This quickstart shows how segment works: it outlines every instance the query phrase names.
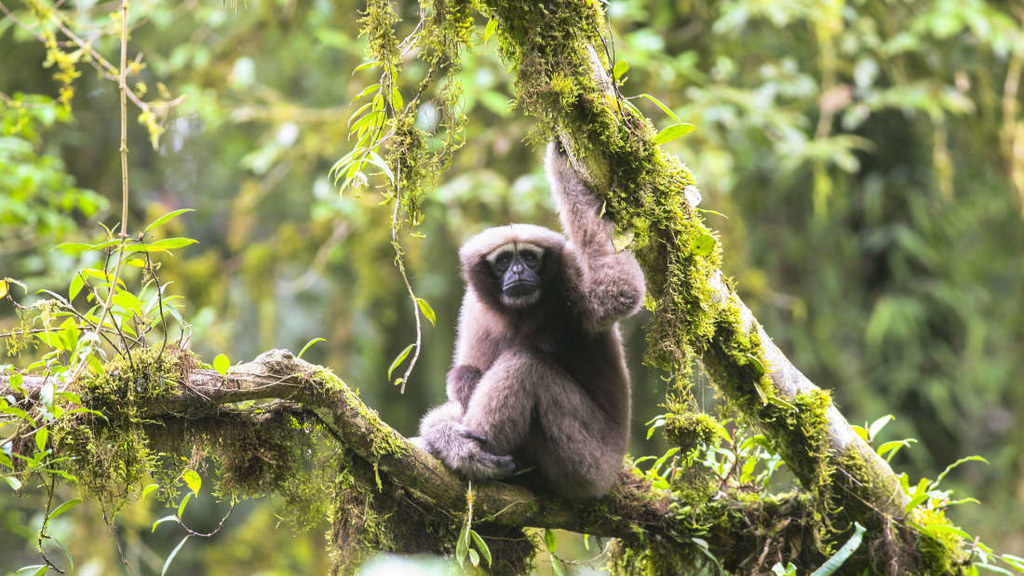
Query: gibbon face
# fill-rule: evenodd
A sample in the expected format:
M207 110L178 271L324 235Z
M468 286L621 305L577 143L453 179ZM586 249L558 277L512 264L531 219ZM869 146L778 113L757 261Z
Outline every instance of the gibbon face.
M538 305L545 297L554 295L560 284L561 251L566 241L561 234L539 226L516 224L509 226L490 229L467 241L460 252L465 279L473 291L490 307L498 311L526 311Z
M541 296L542 286L539 274L545 250L541 247L528 242L511 242L493 251L485 257L494 275L499 278L502 302L511 308L525 308L537 302Z

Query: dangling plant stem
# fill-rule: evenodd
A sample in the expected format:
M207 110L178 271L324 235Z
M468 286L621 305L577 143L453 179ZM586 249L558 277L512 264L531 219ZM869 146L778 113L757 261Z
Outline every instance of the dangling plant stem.
M124 238L128 236L127 229L129 206L128 157L127 134L127 72L128 0L122 0L121 15L120 55L119 72L120 118L120 147L122 186L122 211L120 236Z

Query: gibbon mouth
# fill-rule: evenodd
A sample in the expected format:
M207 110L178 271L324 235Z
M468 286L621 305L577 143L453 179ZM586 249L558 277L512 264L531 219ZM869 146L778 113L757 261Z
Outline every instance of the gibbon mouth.
M506 296L513 298L518 298L527 297L533 294L537 291L537 287L535 283L531 282L516 282L503 287L503 291Z

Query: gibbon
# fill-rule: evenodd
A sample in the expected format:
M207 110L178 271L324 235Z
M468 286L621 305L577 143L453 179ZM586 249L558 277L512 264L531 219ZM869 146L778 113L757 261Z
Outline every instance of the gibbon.
M442 461L449 468L471 479L502 479L522 470L526 484L572 499L595 498L608 492L621 468L628 441L630 414L630 382L617 322L637 312L645 297L644 277L635 256L628 251L616 252L612 242L612 224L600 217L602 205L569 163L559 142L549 145L545 166L566 236L536 225L518 224L489 229L468 240L459 252L466 288L460 313L454 362L445 382L448 401L427 413L421 421L419 437L412 440Z

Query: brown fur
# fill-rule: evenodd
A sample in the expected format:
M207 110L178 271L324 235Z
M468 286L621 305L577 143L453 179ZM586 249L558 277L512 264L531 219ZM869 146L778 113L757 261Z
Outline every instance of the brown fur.
M567 238L546 228L522 224L490 229L468 240L459 252L467 288L460 315L454 365L447 378L448 402L430 411L421 422L419 443L449 467L469 477L479 479L505 478L518 469L536 469L526 477L538 486L570 498L598 497L609 490L621 466L627 443L630 414L630 382L616 322L637 312L644 298L644 278L634 255L613 250L611 224L599 218L600 203L569 164L564 153L554 143L548 150L547 170ZM537 302L522 308L502 304L500 279L487 261L488 253L513 242L528 242L545 249L539 274L542 294Z

